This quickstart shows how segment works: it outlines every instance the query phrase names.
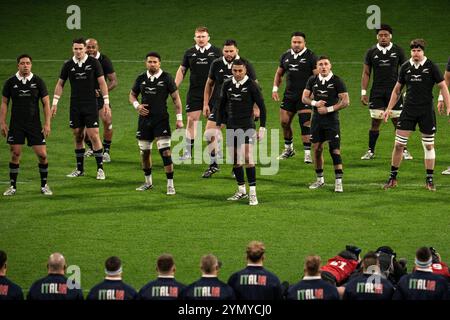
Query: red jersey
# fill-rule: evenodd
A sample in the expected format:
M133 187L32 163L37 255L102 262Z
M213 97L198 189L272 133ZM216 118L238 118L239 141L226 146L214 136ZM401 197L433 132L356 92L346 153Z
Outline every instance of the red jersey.
M331 273L335 277L337 284L339 284L346 280L355 269L357 268L358 262L357 260L349 260L344 258L340 256L336 256L336 257L329 259L327 265L321 267L321 270Z

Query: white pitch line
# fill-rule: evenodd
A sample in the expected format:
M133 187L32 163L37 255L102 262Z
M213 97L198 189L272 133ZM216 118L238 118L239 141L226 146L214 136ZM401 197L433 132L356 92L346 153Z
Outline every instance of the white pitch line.
M352 65L358 65L363 64L363 63L362 59L361 61L333 61L333 64ZM144 63L144 60L132 60L122 59L118 59L116 60L112 60L113 63ZM35 59L32 61L37 62L63 62L67 60L57 59ZM270 61L255 61L249 60L254 64L278 64L279 62L278 60ZM177 64L181 62L178 60L163 60L164 63L175 64ZM0 59L0 63L3 62L16 62L16 59ZM438 62L436 64L441 65L445 65L448 63L446 62Z

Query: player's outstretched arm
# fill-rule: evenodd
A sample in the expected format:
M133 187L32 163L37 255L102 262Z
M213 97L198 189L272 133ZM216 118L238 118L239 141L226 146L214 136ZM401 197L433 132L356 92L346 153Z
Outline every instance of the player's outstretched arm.
M137 94L132 90L130 90L129 97L129 101L133 106L138 113L142 116L146 116L149 114L149 110L146 108L145 107L149 105L145 104L140 104L137 99L138 98L138 94Z
M365 64L363 65L363 69L361 81L361 101L363 105L368 105L369 100L368 102L367 90L371 73L369 65Z
M278 67L275 74L273 84L272 95L272 99L275 101L280 101L278 93L278 90L282 83L282 79L284 72L284 71L282 68Z
M175 82L177 86L178 89L183 80L187 70L185 66L180 65L176 73Z
M104 105L103 111L106 116L110 114L111 111L109 105L109 98L108 87L105 79L103 75L97 78L101 92L103 97Z
M207 81L205 85L204 94L203 113L203 114L207 119L210 114L209 102L215 83L215 81L208 77Z
M177 90L171 94L172 99L175 107L176 119L176 128L178 129L183 128L182 113L182 105L178 90Z
M447 85L445 81L441 81L438 85L440 89L440 91L444 101L447 108L446 110L446 114L447 116L450 115L450 95L448 90ZM441 113L441 110L438 111ZM443 107L442 110L443 112Z
M2 100L0 110L0 124L1 134L5 137L7 136L8 132L8 126L6 122L7 108L8 104L8 100L6 97L2 96Z
M389 118L389 115L393 107L395 106L399 99L401 94L402 84L398 82L397 81L395 86L394 86L388 106L383 115L384 122L387 122Z
M106 75L106 76L108 80L108 92L111 92L113 89L117 87L118 83L117 77L115 72L111 73Z
M445 70L444 78L446 86L447 87L443 90L441 88L440 92L437 106L439 114L443 114L444 112L444 100L443 91L446 91L448 92L448 88L450 85L450 72L446 71Z
M61 96L62 96L65 80L61 79L58 79L54 92L53 100L51 110L51 116L54 117L56 116L57 110L57 105Z
M44 115L44 119L45 119L43 127L42 132L45 138L46 138L50 135L51 129L51 121L52 113L50 107L50 99L48 95L42 98L42 99Z

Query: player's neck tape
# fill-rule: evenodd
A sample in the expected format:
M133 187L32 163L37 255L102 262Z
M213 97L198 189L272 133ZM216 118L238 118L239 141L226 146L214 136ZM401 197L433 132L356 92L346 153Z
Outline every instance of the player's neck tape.
M427 261L424 262L420 261L416 258L415 261L416 266L420 268L429 268L431 266L432 262L432 258L431 258Z
M108 276L115 276L120 274L121 272L122 274L122 268L121 266L118 270L114 271L109 271L105 269L105 274Z

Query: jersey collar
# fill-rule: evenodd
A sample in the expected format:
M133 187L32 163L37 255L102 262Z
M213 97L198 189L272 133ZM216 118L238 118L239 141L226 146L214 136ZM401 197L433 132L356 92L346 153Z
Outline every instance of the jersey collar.
M244 84L249 78L246 74L245 76L242 80L238 82L233 76L232 80L233 84L235 84L237 89L238 87L239 89L239 86Z
M424 58L421 62L420 61L417 65L411 57L409 61L411 65L412 66L413 66L417 69L420 67L418 66L423 66L427 60L427 58L425 55Z
M234 58L232 62L229 63L225 58L225 57L222 58L224 63L227 67L229 69L231 69L233 61L238 59L240 59L239 55L235 55L237 56Z
M162 70L161 68L156 74L152 75L150 74L148 70L147 71L147 78L151 80L149 81L154 81L155 77L157 80L161 75L163 71Z
M158 278L163 279L173 279L176 277L172 275L173 276L169 276L159 275Z
M381 52L382 50L383 54L386 54L387 51L391 50L392 46L393 48L393 44L392 42L388 45L390 46L384 47L383 47L378 44L377 43L377 47Z
M303 280L317 280L321 279L321 276L305 276L304 275Z
M431 267L425 268L417 267L417 265L415 271L427 272L432 273L433 273L433 269Z
M319 73L319 79L322 83L322 85L326 83L325 82L330 80L333 75L332 71L330 71L329 75L326 77L322 77Z
M304 51L305 53L307 49L306 46L301 52L297 53L294 52L293 49L290 50L292 55L294 56L294 59L297 59L297 57L303 55Z
M211 46L211 45L209 42L207 45L202 48L196 44L195 47L196 49L202 53L204 53L205 50L209 50Z
M95 57L97 60L100 58L101 54L98 50L97 53Z
M214 275L202 274L202 278L217 278L217 275Z
M258 263L248 263L247 266L250 267L263 267L263 264L262 263L256 264Z
M26 82L31 80L33 76L33 73L30 72L30 75L26 77L24 77L20 76L19 72L18 73L17 71L16 76L19 81L22 81L23 84L26 84Z
M106 275L105 280L114 281L122 281L122 278L112 277L107 276Z
M86 62L88 58L88 54L85 54L84 58L80 60L78 60L74 55L72 59L74 62L74 63L78 64L79 67L81 67L83 63L85 63Z

